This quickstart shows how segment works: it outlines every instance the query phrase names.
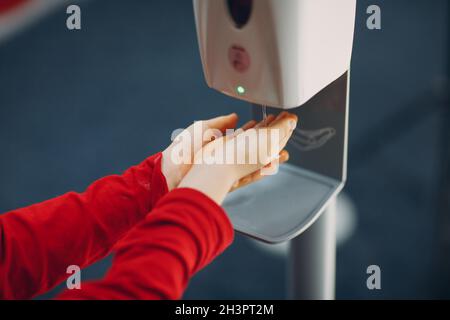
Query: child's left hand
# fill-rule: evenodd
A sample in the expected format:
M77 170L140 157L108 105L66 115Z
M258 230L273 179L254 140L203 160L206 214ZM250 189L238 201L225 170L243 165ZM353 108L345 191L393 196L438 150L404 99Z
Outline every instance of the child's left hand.
M190 136L192 139L175 139L167 149L163 151L162 167L162 171L167 181L169 191L177 187L180 182L192 166L195 154L206 144L212 140L207 138L209 137L203 136L205 132L217 130L224 134L227 129L234 129L239 121L237 113L233 113L225 116L222 116L207 120L200 121L191 125L182 132L179 136ZM185 150L190 150L190 159L181 163L176 163L172 157L176 147ZM198 127L200 122L201 124L202 131L200 135L194 133L194 124ZM185 145L179 146L180 143Z
M162 170L167 182L169 191L177 187L186 174L191 168L194 161L194 157L199 150L208 143L215 138L214 131L225 135L227 129L235 129L239 119L237 113L233 113L228 115L216 117L208 120L200 121L191 125L182 132L179 136L188 137L192 139L175 139L169 147L163 151ZM236 189L261 179L261 175L257 172L242 179L233 186L232 190ZM177 162L173 161L172 155L176 152L175 148L186 150L191 150L188 161ZM280 154L279 163L286 162L290 156L285 150ZM242 127L243 130L254 127L257 123L255 120L251 120ZM195 125L202 130L201 134L194 134ZM275 118L270 114L267 120L269 122Z

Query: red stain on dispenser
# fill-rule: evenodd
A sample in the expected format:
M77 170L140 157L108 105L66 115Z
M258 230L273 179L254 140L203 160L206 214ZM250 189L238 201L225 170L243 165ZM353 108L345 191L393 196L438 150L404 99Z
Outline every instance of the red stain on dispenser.
M242 46L234 45L232 46L231 46L228 52L229 61L235 70L242 73L247 71L249 69L251 60L250 56L246 50Z

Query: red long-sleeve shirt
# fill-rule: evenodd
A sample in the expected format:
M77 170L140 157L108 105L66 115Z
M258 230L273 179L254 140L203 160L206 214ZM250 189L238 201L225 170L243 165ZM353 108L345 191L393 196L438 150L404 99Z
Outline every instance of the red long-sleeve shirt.
M60 299L176 299L180 298L191 276L224 250L231 243L233 236L232 226L223 209L205 195L193 189L176 189L168 193L165 179L161 171L161 155L160 153L127 170L124 174L106 177L97 181L81 194L72 192L48 201L10 212L0 216L0 299L28 299L47 291L69 276L66 272L68 265L78 265L81 269L105 256L114 249L115 254L112 266L103 280L82 284L81 289L67 290L60 295Z

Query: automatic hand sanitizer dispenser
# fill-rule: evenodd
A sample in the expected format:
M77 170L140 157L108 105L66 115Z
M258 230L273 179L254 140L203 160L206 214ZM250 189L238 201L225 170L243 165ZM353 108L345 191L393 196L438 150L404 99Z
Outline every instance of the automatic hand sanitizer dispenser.
M304 232L320 215L329 202L343 187L346 177L348 98L348 83L355 22L356 0L194 0L194 10L203 70L208 86L230 96L252 103L255 117L260 113L261 105L278 109L290 109L299 116L299 127L293 135L288 148L291 155L291 164L282 166L278 174L230 194L224 204L237 231L263 241L273 243L287 241Z
M355 18L356 0L194 0L194 6L199 43L205 77L209 86L228 95L257 104L286 109L299 107L347 71L350 66Z

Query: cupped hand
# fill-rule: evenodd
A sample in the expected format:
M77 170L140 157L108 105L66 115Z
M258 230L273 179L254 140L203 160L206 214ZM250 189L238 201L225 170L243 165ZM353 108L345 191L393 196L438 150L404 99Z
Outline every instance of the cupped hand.
M208 195L215 201L220 204L229 191L255 181L276 170L278 162L287 160L288 154L283 149L295 129L298 119L294 114L283 112L276 117L271 116L261 123L250 122L230 135L219 137L208 143L198 150L194 158L194 165L180 183L179 187L189 187L200 190Z
M231 114L217 117L207 120L197 121L181 132L174 140L168 148L163 151L162 167L161 169L166 179L168 185L168 189L171 190L178 186L180 182L192 166L194 161L194 157L198 151L216 135L224 135L227 129L235 129L239 119L236 113L231 113ZM179 154L178 150L184 150L186 151L181 160L176 158ZM201 132L201 134L196 134L196 130Z

